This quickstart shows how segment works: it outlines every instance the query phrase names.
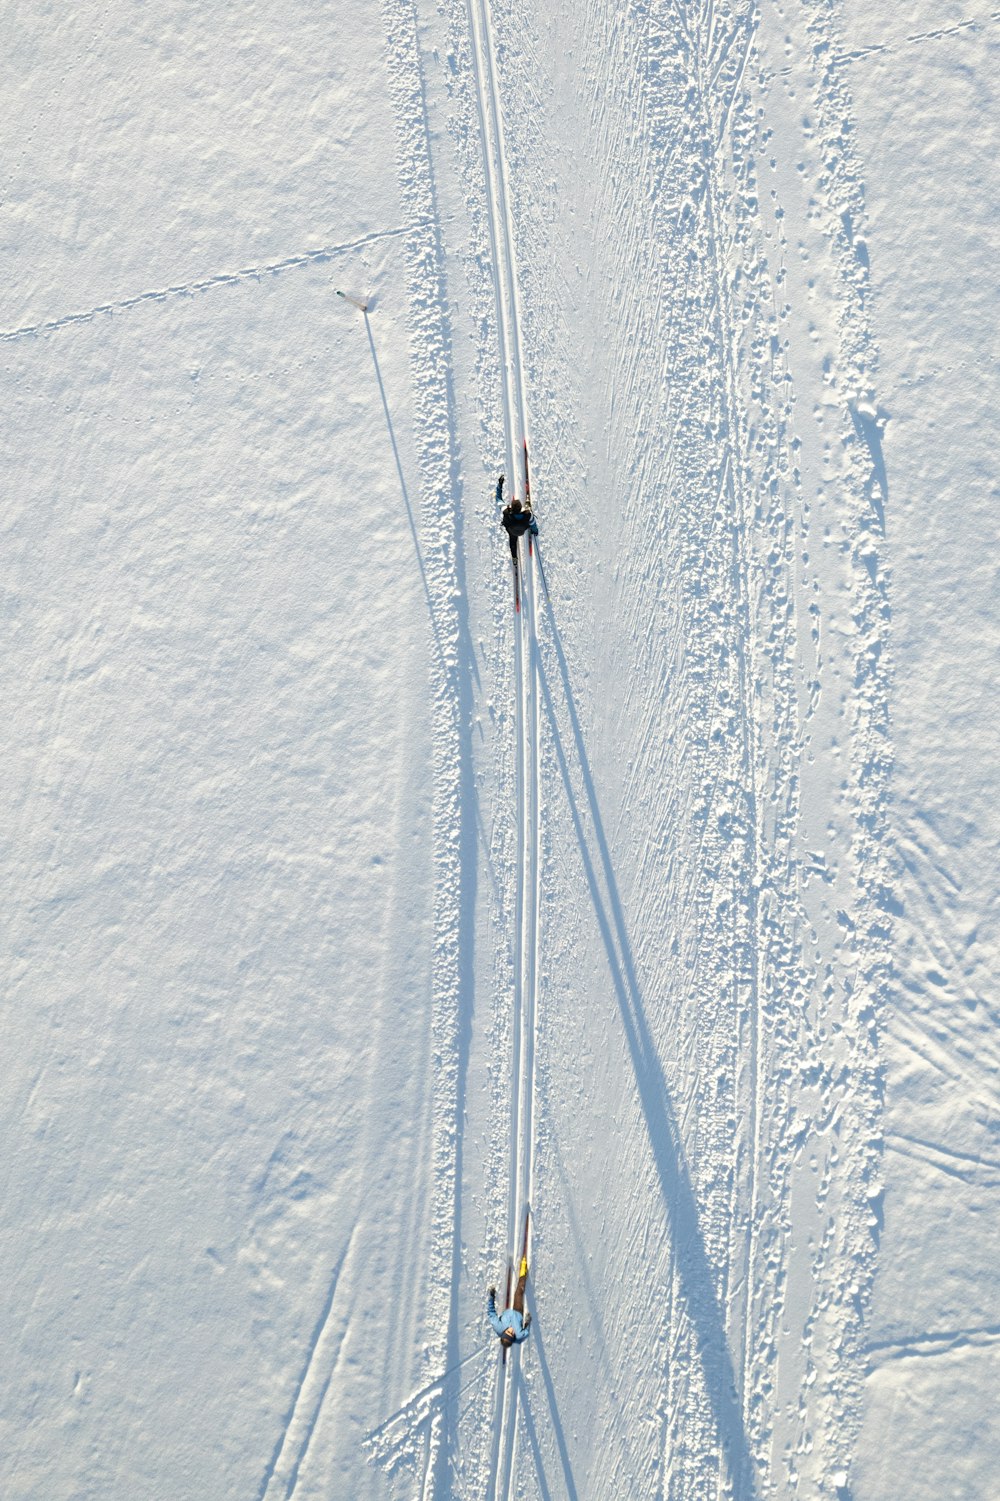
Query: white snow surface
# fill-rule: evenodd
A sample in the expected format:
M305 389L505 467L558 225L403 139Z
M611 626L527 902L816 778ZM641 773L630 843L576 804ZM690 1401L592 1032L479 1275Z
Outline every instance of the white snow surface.
M81 4L8 9L4 64L2 235L4 804L3 1380L0 1497L55 1500L546 1501L987 1498L997 1493L1000 1435L991 1413L1000 1370L1000 1130L996 466L1000 13L981 5L810 0L586 0L292 0L288 5ZM484 1293L503 1280L531 1202L531 1337L501 1369ZM523 437L541 531L517 615L493 491L498 471L523 495Z

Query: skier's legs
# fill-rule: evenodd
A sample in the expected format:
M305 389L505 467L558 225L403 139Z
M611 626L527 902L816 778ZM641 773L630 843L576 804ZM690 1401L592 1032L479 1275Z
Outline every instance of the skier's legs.
M525 1267L517 1283L514 1295L513 1306L514 1310L523 1316L524 1312L524 1307L525 1291L528 1274L527 1268Z
M509 542L512 559L515 568L518 563L518 535L512 532L509 535Z

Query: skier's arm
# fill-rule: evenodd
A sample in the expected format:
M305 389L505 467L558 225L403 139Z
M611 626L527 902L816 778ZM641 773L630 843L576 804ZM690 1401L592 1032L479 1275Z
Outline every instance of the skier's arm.
M488 1298L488 1306L487 1310L489 1320L498 1336L503 1333L503 1327L496 1310L495 1295L495 1289L490 1288Z
M502 501L504 481L505 477L502 473L498 479L496 489L496 502L498 506L502 505Z
M515 1338L517 1343L523 1342L528 1338L530 1329L531 1319L531 1314L527 1313L524 1318L522 1328Z

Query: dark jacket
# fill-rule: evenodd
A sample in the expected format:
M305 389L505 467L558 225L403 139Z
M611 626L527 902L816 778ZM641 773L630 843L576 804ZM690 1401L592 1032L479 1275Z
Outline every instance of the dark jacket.
M530 507L523 507L518 511L514 511L510 504L504 508L502 515L502 524L512 539L522 536L530 531L535 536L538 532L538 526Z

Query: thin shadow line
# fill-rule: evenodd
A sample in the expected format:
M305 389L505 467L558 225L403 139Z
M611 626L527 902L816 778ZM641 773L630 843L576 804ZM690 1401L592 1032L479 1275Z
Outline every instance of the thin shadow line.
M369 315L366 309L363 316L389 437L408 520L439 659L444 669L445 657L434 609L413 511L404 474L372 332Z
M756 1481L739 1399L734 1368L713 1275L698 1222L698 1206L666 1080L647 1021L593 779L574 700L565 655L549 601L551 633L607 894L606 908L573 787L547 675L539 657L538 672L556 754L622 1018L675 1253L682 1292L696 1333L707 1389L721 1440L728 1457L734 1488L734 1501L757 1501Z

